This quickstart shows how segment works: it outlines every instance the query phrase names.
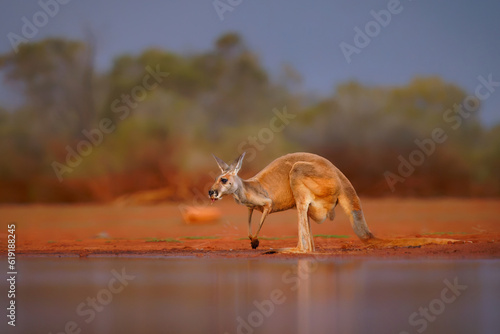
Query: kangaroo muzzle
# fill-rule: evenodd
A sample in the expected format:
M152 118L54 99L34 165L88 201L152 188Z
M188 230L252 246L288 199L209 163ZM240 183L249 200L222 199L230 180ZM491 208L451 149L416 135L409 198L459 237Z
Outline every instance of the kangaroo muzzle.
M212 203L216 200L220 199L219 198L219 195L217 190L210 189L210 190L208 191L209 197L212 201Z

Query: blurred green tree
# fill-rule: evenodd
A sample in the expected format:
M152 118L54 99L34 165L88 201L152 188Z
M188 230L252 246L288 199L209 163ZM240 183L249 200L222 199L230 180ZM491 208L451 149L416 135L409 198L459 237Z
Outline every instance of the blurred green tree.
M72 137L80 137L82 129L88 129L95 120L96 116L94 79L93 48L82 42L72 41L56 38L50 38L38 42L22 44L17 53L11 52L0 56L0 70L4 71L6 80L19 89L24 93L26 103L24 107L34 110L39 114L37 121L42 123L48 133L64 133Z

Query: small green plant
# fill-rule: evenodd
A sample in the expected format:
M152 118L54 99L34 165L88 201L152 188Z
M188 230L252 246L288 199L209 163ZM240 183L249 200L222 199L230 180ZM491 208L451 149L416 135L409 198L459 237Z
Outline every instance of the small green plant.
M469 233L463 232L429 232L427 233L422 233L422 235L452 235L460 234L464 235Z
M195 240L212 239L218 239L221 237L215 236L184 236L179 238L182 238L180 239Z
M148 242L175 242L180 243L183 242L174 238L165 238L161 239L155 238L149 238L145 241Z
M317 234L315 235L314 236L314 237L325 238L350 238L350 236L348 235L333 235L321 234Z

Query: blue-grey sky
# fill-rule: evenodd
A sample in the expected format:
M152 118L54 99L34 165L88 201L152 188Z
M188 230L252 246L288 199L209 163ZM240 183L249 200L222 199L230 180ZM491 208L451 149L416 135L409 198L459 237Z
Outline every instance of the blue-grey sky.
M476 77L492 75L493 81L500 81L500 0L400 0L375 0L363 1L341 0L332 1L324 0L309 1L289 0L219 0L218 3L230 4L231 8L222 14L222 21L214 6L214 0L150 0L146 1L110 0L106 1L90 0L58 0L62 3L53 17L46 15L48 20L30 40L37 40L52 36L62 36L82 39L86 28L90 28L97 36L97 65L102 70L108 69L114 57L124 53L139 54L143 49L154 46L185 53L207 50L212 47L214 40L224 32L237 31L243 36L248 46L259 55L266 68L273 73L278 73L283 64L291 64L304 78L303 86L308 91L324 94L330 94L338 83L354 79L366 84L398 85L407 83L417 75L437 75L464 88L472 95L479 82ZM55 12L54 0L6 0L0 12L0 54L12 50L8 37L9 32L22 36L23 16L33 23L34 16L43 24L42 3ZM394 10L386 27L373 25L370 43L353 54L349 64L339 46L342 42L355 46L355 26L364 31L367 23L375 20L370 11L387 10L388 6ZM500 122L500 86L486 99L480 114L483 123L488 126ZM0 104L7 104L10 98L9 89L3 85L0 97Z

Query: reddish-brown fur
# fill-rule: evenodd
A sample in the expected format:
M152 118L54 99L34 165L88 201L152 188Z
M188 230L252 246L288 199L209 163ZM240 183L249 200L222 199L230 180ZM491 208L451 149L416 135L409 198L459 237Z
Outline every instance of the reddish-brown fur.
M356 235L364 241L374 238L366 225L358 196L348 179L328 160L320 156L309 153L292 153L276 159L255 176L247 180L243 180L237 176L244 157L244 153L232 164L228 165L218 158L214 156L222 172L210 190L209 195L212 200L220 199L223 195L232 194L237 202L248 207L249 211L249 237L252 243L252 247L256 248L258 244L257 236L268 214L285 210L296 207L298 212L299 224L299 242L296 251L301 252L314 252L314 244L310 228L309 217L320 224L327 218L333 220L335 207L338 202L350 218L351 224ZM261 211L262 215L258 231L253 237L251 231L251 221L253 210Z

